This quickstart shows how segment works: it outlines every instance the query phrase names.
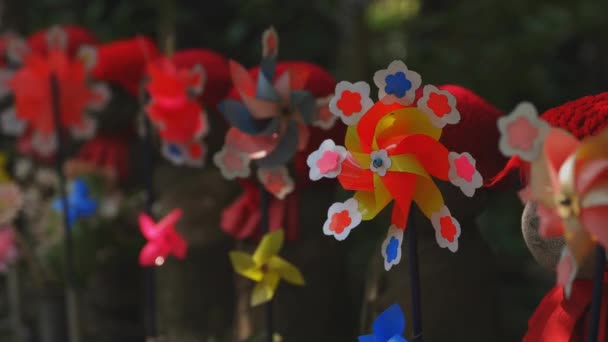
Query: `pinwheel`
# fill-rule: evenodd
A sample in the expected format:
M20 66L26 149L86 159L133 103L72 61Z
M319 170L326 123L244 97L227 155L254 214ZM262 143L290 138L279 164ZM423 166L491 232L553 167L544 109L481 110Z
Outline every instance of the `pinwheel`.
M140 229L143 235L147 240L146 244L142 249L139 256L139 262L141 266L162 266L170 254L179 259L184 259L187 251L187 243L183 237L178 233L175 227L176 223L182 215L181 209L175 209L166 216L160 222L156 223L147 214L141 214L139 218Z
M259 169L257 176L269 192L282 199L293 190L293 182L286 168L286 164L293 158L297 151L303 150L307 146L309 138L309 126L313 125L327 129L331 128L335 119L328 115L326 99L316 99L312 93L305 89L310 76L307 68L297 64L280 74L277 73L278 36L274 28L269 28L263 35L263 57L256 81L244 67L234 61L230 61L230 71L235 89L239 99L231 98L224 101L218 107L232 127L228 131L223 149L214 156L214 161L226 179L245 178L250 175L250 162L254 159Z
M68 207L67 214L67 221L71 229L77 220L90 217L96 213L98 206L97 201L91 198L88 186L83 179L78 178L71 182L70 191L65 202L67 202ZM64 213L64 199L59 198L54 200L53 205L53 209L59 213Z
M303 286L305 282L301 272L292 264L277 255L282 247L284 239L284 233L281 228L265 235L262 239L253 256L240 251L234 251L230 252L230 258L233 266L236 272L245 277L257 282L252 294L250 302L252 306L256 306L272 300L281 279L295 285Z
M431 220L439 246L456 253L461 230L459 224L445 205L442 195L432 177L447 181L459 187L466 196L473 196L476 189L482 186L482 177L475 167L475 161L469 153L450 152L439 141L444 125L457 123L460 117L454 97L448 92L426 84L416 105L412 104L417 88L420 84L420 76L406 67L402 62L395 61L385 70L377 72L374 78L379 90L380 101L374 104L370 97L370 86L363 82L351 83L343 81L337 84L335 94L330 103L330 111L348 125L344 147L328 139L308 157L307 163L310 168L309 179L337 178L344 189L357 191L348 201L335 203L329 208L327 220L323 228L325 234L334 236L338 240L344 240L362 220L371 220L394 199L395 203L392 213L392 224L382 247L385 270L400 262L403 237L412 200L416 203L426 217Z
M21 136L28 127L31 133L25 135L30 137L32 148L42 156L50 156L57 147L57 139L54 124L54 111L58 109L62 126L68 129L75 138L89 138L94 134L96 126L94 119L82 114L89 110L98 111L102 109L110 97L109 89L103 84L90 84L87 78L87 69L84 62L70 57L67 52L68 37L65 31L58 27L47 31L47 50L45 55L38 51L24 52L21 56L23 64L10 78L7 83L9 91L13 93L15 101L15 108L10 108L3 114L2 121L3 132Z
M179 68L168 58L162 57L149 63L147 69L149 80L146 87L151 100L146 107L146 111L151 121L157 128L163 142L162 151L165 157L176 164L184 164L198 166L202 166L206 152L205 148L199 140L207 135L209 127L205 112L197 100L197 96L202 93L205 81L205 71L199 63L190 69Z
M367 335L359 336L358 341L361 342L408 342L403 336L405 329L405 325L406 325L404 313L398 304L394 304L388 308L377 317L373 324L373 334Z
M16 243L15 233L12 227L8 226L4 227L0 227L0 272L6 272L10 263L14 262L18 255Z
M500 144L501 151L507 156L516 156L530 163L528 174L529 185L521 192L523 200L536 202L540 221L539 232L546 237L564 237L566 242L557 269L557 281L559 285L564 285L566 296L569 295L579 267L589 255L597 243L601 244L604 248L608 247L608 234L604 228L608 217L608 130L603 131L597 135L588 137L580 141L569 132L559 128L550 128L547 122L537 117L536 110L529 103L518 106L509 116L502 118L499 122L499 127L502 134Z

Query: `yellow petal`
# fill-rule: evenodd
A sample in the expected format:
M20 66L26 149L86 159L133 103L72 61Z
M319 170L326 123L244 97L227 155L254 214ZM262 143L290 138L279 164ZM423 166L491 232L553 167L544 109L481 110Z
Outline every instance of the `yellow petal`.
M362 215L363 220L371 220L384 208L388 205L392 199L390 194L383 183L376 174L374 177L374 184L375 188L374 192L357 191L353 197L359 202L358 208Z
M381 119L376 127L375 134L378 140L391 136L401 135L424 134L438 140L441 135L442 130L434 126L426 114L415 107L410 107L397 110L392 112L392 115L386 115Z
M265 303L269 301L273 298L280 279L279 275L273 272L267 272L261 282L257 283L253 290L250 302L251 306L256 306Z
M348 151L352 153L357 152L361 153L362 151L360 141L358 136L357 127L356 125L350 125L352 126L348 126L346 133L345 140L345 146Z
M591 136L583 140L577 151L577 159L589 160L600 159L608 159L608 129L604 129L604 130L595 136Z
M426 178L430 178L428 173L415 156L410 154L406 154L404 155L399 155L391 156L391 160L392 164L388 171L394 171L412 173Z
M444 201L441 193L439 189L432 179L425 178L418 176L416 182L416 186L413 198L417 205L427 218L431 218L432 214L439 211L444 205Z
M250 255L246 253L238 251L232 251L229 255L235 272L236 272L250 279L255 281L259 281L263 279L263 274L259 268L255 263Z
M292 284L301 286L305 285L305 281L299 269L294 265L282 258L275 256L269 262L269 267L272 271L276 271L280 276L284 280Z
M564 221L565 233L564 235L566 243L578 265L582 265L587 257L596 245L596 243L591 235L584 229L583 229L579 220L573 217Z
M284 233L282 229L278 229L265 235L262 239L260 243L253 256L253 261L259 266L265 264L269 261L272 256L277 255L281 248L284 240Z

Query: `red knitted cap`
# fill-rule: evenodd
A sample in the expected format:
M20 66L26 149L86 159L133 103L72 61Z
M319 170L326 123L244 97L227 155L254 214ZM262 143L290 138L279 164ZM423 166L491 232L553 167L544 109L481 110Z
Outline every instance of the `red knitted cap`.
M67 35L67 51L70 56L74 56L82 45L95 45L98 41L94 34L82 27L73 25L65 25L60 28L65 31ZM48 50L47 39L47 32L51 29L45 29L32 34L27 40L27 42L32 51L41 54L46 54Z
M608 127L608 91L597 95L587 96L574 100L548 110L543 113L540 117L549 123L551 126L564 129L568 131L579 139L589 136L597 134L603 129ZM493 180L490 186L502 183L510 175L512 171L525 169L528 164L516 157L512 157L508 162L500 173Z
M448 125L444 128L440 141L451 151L460 153L468 152L476 159L476 166L485 180L495 177L502 168L507 159L500 152L498 148L499 133L497 125L498 118L503 115L502 111L492 105L469 89L456 85L441 85L439 89L449 91L457 99L457 108L461 116L460 122L455 125Z
M225 97L231 86L231 79L227 59L218 53L205 49L189 49L177 51L173 56L172 60L178 68L191 68L198 64L204 68L206 75L205 85L201 97L202 103L206 106L215 108L220 101Z
M133 96L138 96L140 88L140 84L145 74L147 62L156 58L160 54L154 41L147 37L139 36L138 37L119 40L97 46L94 58L94 65L91 74L97 79L115 83L124 89Z

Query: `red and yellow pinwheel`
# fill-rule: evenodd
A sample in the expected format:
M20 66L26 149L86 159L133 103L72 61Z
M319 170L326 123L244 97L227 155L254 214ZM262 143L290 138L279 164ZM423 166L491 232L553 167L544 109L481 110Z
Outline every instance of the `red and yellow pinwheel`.
M355 83L343 82L338 83L335 96L330 103L330 110L349 126L345 138L345 148L327 139L307 160L310 171L310 178L314 180L337 177L344 189L357 191L352 198L343 203L334 203L329 209L328 218L324 225L324 233L342 241L363 220L371 220L394 199L391 227L382 248L382 252L387 270L400 261L403 237L412 200L432 222L439 246L457 252L460 226L445 205L442 194L432 178L448 181L460 187L465 195L472 196L482 184L482 177L475 167L475 161L470 154L450 152L439 141L444 125L457 123L460 118L455 99L449 92L440 90L431 85L424 86L422 97L412 106L416 89L420 84L420 76L406 67L402 62L395 61L387 69L377 72L374 79L380 90L381 101L374 104L369 97L369 85L362 82Z

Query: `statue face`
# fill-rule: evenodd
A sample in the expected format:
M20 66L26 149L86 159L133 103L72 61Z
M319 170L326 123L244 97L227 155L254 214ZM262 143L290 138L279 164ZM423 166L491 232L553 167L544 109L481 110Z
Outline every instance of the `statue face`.
M525 206L522 216L522 233L527 246L533 256L538 263L549 270L554 272L560 257L562 249L565 244L563 238L545 238L540 235L538 230L540 222L536 212L536 204L533 202L528 202ZM579 271L578 278L593 278L593 257L589 257Z

